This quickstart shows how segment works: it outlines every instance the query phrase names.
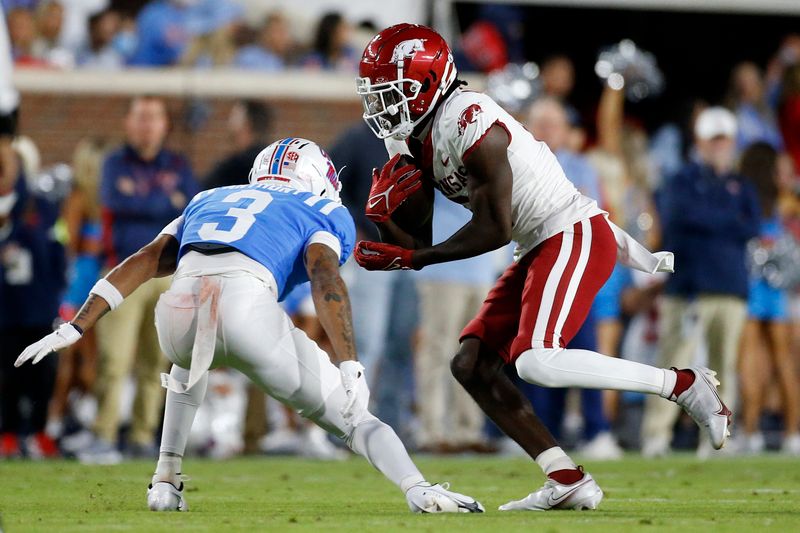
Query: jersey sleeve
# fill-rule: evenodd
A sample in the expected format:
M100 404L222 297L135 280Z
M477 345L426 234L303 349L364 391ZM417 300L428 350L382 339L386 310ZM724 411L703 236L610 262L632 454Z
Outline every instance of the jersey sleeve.
M179 241L181 240L183 232L184 224L184 215L181 215L168 224L165 228L161 230L160 234L164 234L173 236Z
M351 214L345 206L340 206L329 213L329 231L337 237L341 246L340 261L340 265L344 264L352 253L356 238L356 233L354 221Z
M496 123L504 128L510 137L509 131L502 119L499 106L491 100L478 93L465 92L449 104L447 111L449 122L448 126L455 130L451 138L454 152L460 155L462 163L470 153L478 147L492 126Z

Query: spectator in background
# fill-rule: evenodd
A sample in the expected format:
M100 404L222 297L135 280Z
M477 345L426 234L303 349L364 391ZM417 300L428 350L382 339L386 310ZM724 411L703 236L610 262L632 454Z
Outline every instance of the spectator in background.
M185 51L180 60L180 64L184 66L205 68L231 65L235 54L235 37L239 29L242 16L242 8L230 0L197 0L190 6L187 28L192 36Z
M53 0L40 3L36 11L37 37L33 44L32 50L35 57L51 66L67 69L73 68L75 64L75 58L72 51L61 46L59 41L63 25L64 9L60 2Z
M735 115L723 108L712 106L699 115L694 128L699 160L688 164L664 185L660 198L663 221L664 249L673 251L678 268L667 281L662 305L659 365L681 368L691 366L699 342L703 339L707 342L708 366L719 373L721 399L728 405L736 405L736 367L739 343L746 316L746 300L748 293L748 274L745 262L746 243L758 234L760 221L757 193L747 179L734 172L736 125ZM672 435L672 428L678 413L669 402L653 402L649 397L646 401L643 432L643 454L650 457L668 453ZM698 455L703 456L710 452L706 439L702 439ZM697 318L688 332L684 324L693 313Z
M53 228L58 214L58 208L46 200L34 196L28 191L25 178L21 176L15 183L15 201L4 201L0 207L0 339L0 439L0 458L21 457L22 450L19 439L26 428L31 433L25 442L25 451L30 458L52 457L59 454L55 443L44 433L47 414L47 405L53 389L57 361L44 361L28 368L14 368L14 362L26 345L51 332L54 319L58 316L59 294L63 287L65 266L63 248L54 238ZM30 402L30 411L24 408L22 400L27 398Z
M236 103L231 109L227 125L234 152L230 155L215 165L213 169L203 181L204 188L208 189L231 185L240 185L246 183L251 168L257 155L268 143L268 136L272 127L272 110L265 103L254 100L243 100Z
M85 47L77 54L76 61L77 65L84 68L117 69L122 67L125 62L125 58L115 46L114 41L121 29L121 19L118 12L111 10L105 10L91 16L89 20L89 39Z
M36 22L32 11L24 8L16 8L9 11L7 15L8 32L11 44L11 52L15 64L22 65L40 65L44 63L34 55L34 43L37 37Z
M72 166L74 178L73 188L63 205L61 215L68 234L67 247L69 265L67 289L63 297L59 314L64 321L72 320L98 278L100 273L102 247L99 200L99 181L102 162L109 147L105 140L97 138L81 139L75 149ZM96 335L90 329L79 341L62 352L58 359L58 371L52 398L50 402L46 432L49 437L57 440L63 436L65 427L64 419L68 410L68 397L74 388L79 395L79 404L90 405L94 403L93 391L97 367L97 352ZM81 435L70 436L70 440L61 442L62 447L66 446L68 452L75 452L81 443L86 444L87 430Z
M169 122L166 102L158 97L145 96L132 99L125 120L126 144L108 155L103 164L100 189L106 268L111 268L149 242L170 222L179 215L198 190L188 163L182 155L164 148ZM111 314L99 323L97 334L100 362L98 377L98 414L94 428L96 439L77 456L85 463L113 463L122 460L116 445L119 427L122 389L133 367L136 381L136 397L133 407L133 418L128 450L130 455L136 457L155 456L154 435L159 421L164 392L160 385L160 373L168 367L161 353L152 319L156 303L161 293L168 289L171 279L167 277L154 279L142 286Z
M783 402L784 437L783 451L792 455L800 455L800 386L791 350L791 336L788 321L789 315L787 291L770 285L765 278L753 276L751 280L748 301L748 319L743 332L740 365L740 376L744 430L741 440L742 451L755 454L763 452L766 448L765 439L759 428L759 424L765 397L765 386L771 379L774 370ZM768 143L757 143L750 146L742 156L740 172L753 181L758 193L763 217L758 238L763 246L768 248L786 233L778 208L778 166L779 154ZM765 355L770 364L764 364Z
M571 129L567 109L562 101L552 96L547 96L536 100L529 108L526 125L532 132L537 139L544 142L556 156L566 176L579 190L583 194L598 201L602 205L602 194L597 173L586 157L571 150L568 144Z
M63 8L63 16L59 40L59 46L76 54L88 45L90 32L89 23L91 17L108 9L110 0L58 0Z
M597 144L589 153L587 157L591 165L597 170L601 189L601 206L610 213L610 218L636 240L644 244L650 249L660 249L660 225L653 201L653 186L655 170L648 149L647 133L633 120L625 120L625 91L612 88L607 84L601 96L597 113ZM623 330L622 314L620 304L625 287L630 283L631 273L623 266L617 263L610 277L595 298L592 313L597 321L597 339L599 351L605 354L615 356L619 353ZM620 395L618 391L604 391L606 414L611 418L616 411Z
M432 266L416 273L416 282L420 300L419 340L414 361L414 368L419 426L417 441L420 451L446 453L470 451L477 452L490 452L483 435L484 413L467 392L453 377L450 370L450 360L458 348L457 338L470 319L477 313L504 263L495 264L507 258L498 258L502 251L461 261ZM433 244L442 243L470 220L469 212L461 206L447 200L437 191L434 203Z
M352 29L349 23L340 13L333 12L323 15L317 26L313 43L313 50L301 61L301 65L306 68L332 71L353 72L357 71L358 65L358 52L351 46L351 37Z
M787 151L794 161L795 168L800 168L800 62L790 68L786 69L783 76L779 109L779 123Z
M284 70L289 63L289 58L294 46L288 20L282 12L273 12L267 16L258 32L256 42L245 46L239 49L233 61L233 66L244 69L263 71L277 71Z
M184 52L190 40L191 35L187 27L191 0L157 0L147 4L137 17L137 48L129 63L134 66L150 67L167 66L177 63Z
M783 149L783 140L777 125L775 116L767 101L762 72L757 65L751 62L745 62L738 64L733 70L729 90L729 106L735 112L738 126L737 131L737 149L741 151L756 142L765 142L777 150Z
M542 63L540 73L540 77L543 96L547 96L552 97L558 100L564 105L568 115L570 125L577 127L580 123L580 115L576 109L569 103L569 98L574 88L575 82L575 69L572 60L568 57L564 55L554 55L545 59Z

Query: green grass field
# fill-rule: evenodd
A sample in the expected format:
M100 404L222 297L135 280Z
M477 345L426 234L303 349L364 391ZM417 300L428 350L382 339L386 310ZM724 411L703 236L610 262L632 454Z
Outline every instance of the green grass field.
M324 463L298 459L268 458L243 459L221 462L187 460L185 470L192 478L187 483L188 513L151 513L145 506L145 493L153 462L133 462L111 467L89 467L70 462L0 462L0 512L5 533L40 531L51 533L71 531L314 531L337 530L362 531L488 531L499 533L514 531L679 531L686 533L713 531L800 531L800 460L775 456L759 458L740 458L699 462L692 457L650 461L630 457L620 462L591 464L591 471L607 495L599 510L592 512L502 513L496 510L501 503L524 496L543 481L536 465L522 459L418 458L418 464L431 481L451 481L453 489L473 495L483 502L488 512L481 515L413 515L408 512L403 495L363 461L355 457L340 463Z

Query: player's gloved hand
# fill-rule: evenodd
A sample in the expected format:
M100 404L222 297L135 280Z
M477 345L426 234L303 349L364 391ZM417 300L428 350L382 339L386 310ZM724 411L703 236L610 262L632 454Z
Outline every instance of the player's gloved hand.
M399 152L385 164L380 171L373 169L372 184L365 212L366 216L371 220L378 223L387 221L392 213L410 196L422 187L422 172L413 165L409 164L395 168L401 157Z
M356 246L354 253L354 257L359 265L368 270L384 270L413 269L412 258L414 251L390 244L367 241L359 241Z
M82 336L82 332L70 323L64 323L55 331L27 347L17 359L14 364L15 367L19 367L27 361L33 359L32 364L35 364L48 355L71 345L78 341Z
M357 361L351 360L341 362L339 366L342 384L347 396L347 401L340 411L346 424L355 427L360 422L362 418L368 411L368 407L370 396L370 392L365 377L365 373L363 365Z

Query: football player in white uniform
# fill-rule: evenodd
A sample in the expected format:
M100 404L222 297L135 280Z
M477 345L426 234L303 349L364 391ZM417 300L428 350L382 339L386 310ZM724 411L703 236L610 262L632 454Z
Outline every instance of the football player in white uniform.
M383 243L359 242L353 255L365 269L421 269L427 265L471 257L493 250L513 240L518 244L516 259L489 293L482 309L461 334L461 347L451 363L452 372L492 420L539 464L548 479L544 486L520 500L501 505L500 510L594 509L604 496L596 482L566 455L534 413L530 404L501 370L504 364L514 364L521 379L544 386L613 389L656 394L680 404L707 433L714 449L724 446L731 414L717 394L715 373L706 368L662 369L566 347L585 319L595 295L610 274L617 260L646 272L672 271L673 258L670 252L651 253L608 220L595 201L579 193L565 175L552 152L486 95L462 89L449 47L440 35L425 26L401 24L383 30L365 47L356 88L364 102L364 118L378 137L385 139L391 160L375 174L366 213L379 227ZM472 210L472 220L445 242L431 246L431 188ZM413 157L413 163L400 163L403 156Z
M338 268L348 257L355 241L355 228L348 210L339 202L339 178L327 154L310 140L289 138L271 144L255 158L248 185L222 187L199 193L187 206L184 213L150 243L98 281L74 320L26 349L15 362L16 367L31 359L34 364L50 353L73 344L107 312L122 304L125 297L149 279L175 273L170 289L161 296L155 312L160 346L173 364L170 374L161 375L167 394L160 457L147 494L148 507L153 511L187 510L181 475L186 442L198 407L205 395L209 368L224 365L241 371L265 392L298 410L301 414L343 440L402 490L413 512L484 512L479 501L427 482L415 466L395 432L368 411L369 392L361 364L357 362L349 298ZM334 365L327 354L294 325L278 303L296 285L310 280L317 314L333 346Z

